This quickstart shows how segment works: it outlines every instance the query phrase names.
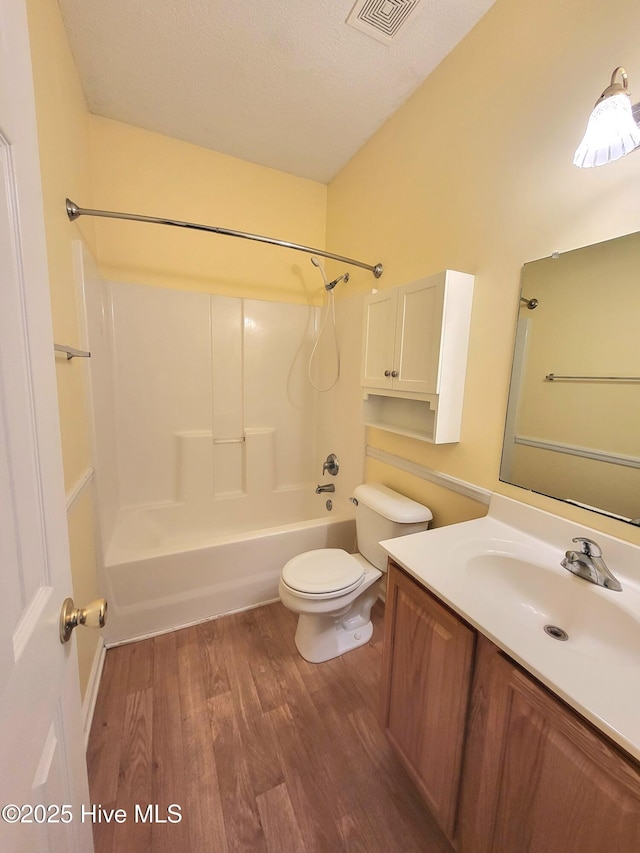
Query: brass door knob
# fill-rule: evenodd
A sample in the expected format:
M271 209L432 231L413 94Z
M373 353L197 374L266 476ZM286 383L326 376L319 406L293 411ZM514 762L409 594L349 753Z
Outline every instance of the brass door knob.
M61 643L66 643L70 638L74 628L80 625L93 628L103 628L106 622L107 610L107 601L103 598L94 600L84 608L76 608L72 598L66 598L61 609L60 622L60 639Z

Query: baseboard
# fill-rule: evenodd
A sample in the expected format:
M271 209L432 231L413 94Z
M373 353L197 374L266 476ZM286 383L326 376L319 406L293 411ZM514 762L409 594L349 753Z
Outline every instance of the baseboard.
M139 642L201 624L228 616L258 608L274 603L280 600L279 598L272 598L262 601L214 615L174 625L170 627L130 637L123 640L119 640L108 643L105 647L108 649Z
M87 749L100 683L106 655L106 649L103 638L100 637L96 650L87 686L82 709L85 753Z

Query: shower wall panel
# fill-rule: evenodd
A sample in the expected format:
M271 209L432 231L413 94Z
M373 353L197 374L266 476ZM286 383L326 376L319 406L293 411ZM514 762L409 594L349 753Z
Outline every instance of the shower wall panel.
M114 529L119 503L117 469L117 442L114 409L114 391L112 363L111 312L110 293L91 254L81 241L75 240L73 246L75 271L78 291L79 312L82 331L82 347L91 351L87 374L89 386L88 399L91 403L88 416L92 424L92 452L98 498L100 522L99 535L102 542L109 543Z
M364 305L364 293L349 293L336 301L337 336L340 355L340 379L329 391L320 395L321 406L318 412L318 430L322 440L318 448L320 453L317 459L316 470L320 470L327 450L336 453L340 462L340 474L331 480L336 484L335 506L344 505L356 486L364 481L364 463L365 429L361 415L362 399L360 379ZM323 351L321 356L330 369L317 376L323 388L329 386L335 377L335 366L332 374L330 358Z
M316 442L316 394L310 384L307 373L308 363L314 336L317 310L305 306L245 299L244 332L245 376L244 395L246 426L255 436L262 430L269 429L262 440L271 442L273 455L273 484L276 489L292 488L311 481L319 472L314 466L314 450Z
M239 298L212 296L210 302L212 341L212 383L213 493L215 497L241 496L246 490L246 474L245 470L246 456L242 441L244 433L243 388L243 300Z
M110 286L112 303L116 430L118 449L118 473L120 506L130 506L176 500L178 482L176 434L212 429L210 299L208 295L111 282Z
M307 377L307 365L314 334L315 310L308 307L111 282L106 287L111 306L110 318L117 475L120 508L178 502L202 506L215 501L248 498L263 499L275 490L307 488L315 475L316 399Z

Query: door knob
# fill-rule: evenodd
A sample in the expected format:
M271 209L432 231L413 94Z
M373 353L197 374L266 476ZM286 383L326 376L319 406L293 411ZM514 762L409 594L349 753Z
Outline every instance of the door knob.
M384 371L384 376L387 377L389 377L391 375L391 371L387 370Z
M394 370L391 372L391 376L394 378L396 378L398 375L398 371Z
M103 628L106 622L107 610L107 601L103 598L94 600L84 608L76 608L72 598L66 598L61 609L60 622L60 639L61 643L66 643L70 638L74 628L80 625L93 628Z

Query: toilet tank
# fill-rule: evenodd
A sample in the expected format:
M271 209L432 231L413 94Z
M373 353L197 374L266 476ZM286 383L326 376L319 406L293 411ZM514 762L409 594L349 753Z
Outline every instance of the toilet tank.
M379 545L380 541L426 530L429 526L433 516L428 508L404 496L381 484L372 483L358 486L354 491L353 496L357 502L355 512L358 550L369 562L382 571L386 571L387 563L387 554Z

